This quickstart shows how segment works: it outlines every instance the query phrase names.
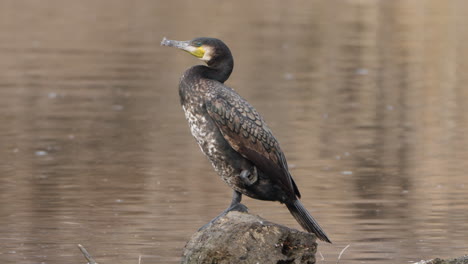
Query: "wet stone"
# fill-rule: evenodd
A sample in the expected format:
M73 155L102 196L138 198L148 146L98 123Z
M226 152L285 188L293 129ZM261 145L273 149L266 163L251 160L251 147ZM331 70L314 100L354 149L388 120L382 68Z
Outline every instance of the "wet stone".
M222 217L203 230L196 232L191 238L184 248L181 263L187 264L196 263L215 263L219 264L236 263L261 263L266 264L271 263L312 264L316 263L315 258L315 254L317 250L316 235L293 229L267 221L257 216L246 213L233 211Z

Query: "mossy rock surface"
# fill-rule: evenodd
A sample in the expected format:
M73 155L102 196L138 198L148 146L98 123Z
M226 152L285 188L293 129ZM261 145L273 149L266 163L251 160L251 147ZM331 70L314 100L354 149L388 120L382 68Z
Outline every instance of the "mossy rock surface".
M266 264L270 263L279 264L314 264L317 247L316 239L315 235L293 229L264 220L258 216L234 211L219 219L203 230L199 231L194 234L186 245L184 249L181 263L187 264L198 263L216 264L233 263L259 263Z
M468 264L468 255L465 256L453 259L442 259L438 258L431 260L425 261L421 261L414 264Z

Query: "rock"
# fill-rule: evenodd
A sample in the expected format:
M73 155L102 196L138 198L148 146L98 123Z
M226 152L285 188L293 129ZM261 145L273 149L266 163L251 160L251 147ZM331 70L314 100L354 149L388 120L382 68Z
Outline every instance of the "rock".
M317 247L316 238L314 234L307 233L293 229L267 221L257 216L241 212L233 211L220 218L203 230L196 232L191 238L184 248L181 263L185 264L194 263L200 264L249 263L259 263L266 264L270 263L281 264L291 263L292 264L314 264Z
M445 260L437 258L432 260L426 261L421 261L414 264L468 264L468 255L454 259L451 259Z

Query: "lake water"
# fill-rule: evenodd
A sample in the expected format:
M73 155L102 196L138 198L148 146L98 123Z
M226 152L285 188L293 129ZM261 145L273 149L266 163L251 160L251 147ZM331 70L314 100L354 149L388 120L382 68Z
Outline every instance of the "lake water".
M0 4L0 257L2 263L37 264L86 263L76 245L82 243L99 263L179 263L182 247L195 231L226 208L231 198L231 191L216 175L191 136L179 103L177 85L182 71L199 61L183 52L158 45L162 38L188 40L202 35L221 38L230 46L235 58L235 70L227 83L253 104L266 120L281 144L303 196L302 200L335 244L319 243L317 263L336 263L342 250L340 263L404 263L437 257L457 257L468 253L468 45L468 1L373 1L369 0L327 1L92 1L12 1L4 0ZM296 228L300 228L283 205L244 198L251 212L272 221Z

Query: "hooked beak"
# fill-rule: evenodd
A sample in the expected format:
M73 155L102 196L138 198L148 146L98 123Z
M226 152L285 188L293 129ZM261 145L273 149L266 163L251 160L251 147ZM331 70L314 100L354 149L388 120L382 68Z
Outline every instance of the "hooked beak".
M193 55L198 58L203 58L205 54L205 49L202 47L195 47L191 45L190 46L191 41L183 41L169 40L164 37L162 41L161 40L161 45L164 46L174 47L180 49L181 49Z
M190 45L190 41L181 41L169 40L165 36L161 42L161 46L165 46L174 47L184 50L188 50L187 49Z

